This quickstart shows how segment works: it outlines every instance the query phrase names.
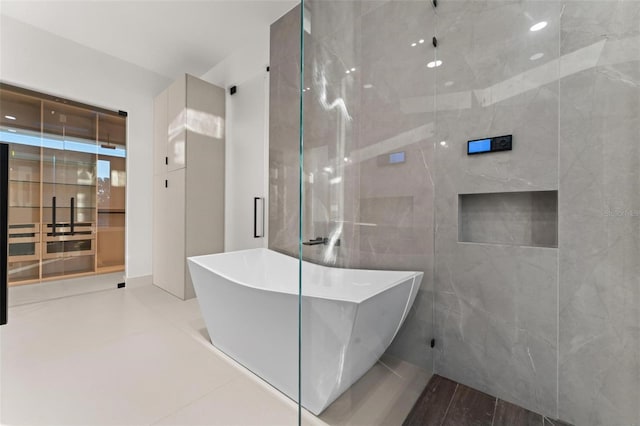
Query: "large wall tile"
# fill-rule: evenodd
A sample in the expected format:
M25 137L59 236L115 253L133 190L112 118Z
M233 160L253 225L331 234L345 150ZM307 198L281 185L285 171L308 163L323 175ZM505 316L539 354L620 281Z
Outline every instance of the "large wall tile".
M560 246L559 413L561 418L580 425L640 425L640 260L640 149L638 143L640 126L640 2L568 2L563 4L561 50L564 60L562 67L567 71L560 82L560 157L559 242ZM577 52L589 52L580 68L570 60Z
M438 58L443 64L433 69L437 73L436 115L436 163L435 307L437 350L435 368L438 373L554 418L557 411L557 281L558 249L509 245L508 231L497 229L494 236L484 235L487 240L508 244L459 243L459 194L556 190L558 177L558 54L560 5L555 2L489 2L457 1L442 2L437 11ZM467 140L513 134L513 151L474 156L466 155ZM543 20L549 22L546 29L536 34L528 30L532 25ZM522 211L502 212L496 215L523 215Z

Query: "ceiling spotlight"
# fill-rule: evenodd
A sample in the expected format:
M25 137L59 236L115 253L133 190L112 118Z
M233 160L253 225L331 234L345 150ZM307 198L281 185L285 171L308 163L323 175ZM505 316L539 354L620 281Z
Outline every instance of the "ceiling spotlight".
M350 74L351 71L350 70L346 70L345 72L346 74Z
M432 61L427 64L428 69L429 68L433 68L438 67L442 65L442 61L440 60L435 60L437 61Z
M14 116L8 115L3 116L7 119L12 120L16 120L16 117Z
M547 25L547 21L542 21L538 23L537 23L530 27L530 31L534 32L537 31L538 31L546 27Z
M364 84L363 87L365 89L369 89L373 87L373 85L371 84Z
M305 89L308 91L312 90L308 87Z
M414 42L411 44L411 47L415 47L417 44L418 43Z
M352 67L350 71L352 72L355 72L356 70L355 66L353 69Z
M419 42L421 44L422 44L426 41L424 39L420 39Z
M440 144L441 146L445 147L447 146L447 142L445 141L441 141Z
M534 61L539 59L543 57L544 55L545 54L540 52L533 55L529 58L532 61Z

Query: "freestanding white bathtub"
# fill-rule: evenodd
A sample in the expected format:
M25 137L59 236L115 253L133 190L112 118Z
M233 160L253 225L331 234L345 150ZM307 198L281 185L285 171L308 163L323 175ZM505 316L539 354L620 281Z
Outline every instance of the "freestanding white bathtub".
M423 272L384 271L340 269L303 262L302 270L301 339L301 406L318 415L372 367L389 346L407 315L414 301L422 279ZM187 258L195 290L211 341L218 348L292 399L298 401L298 322L299 260L267 249L248 250Z

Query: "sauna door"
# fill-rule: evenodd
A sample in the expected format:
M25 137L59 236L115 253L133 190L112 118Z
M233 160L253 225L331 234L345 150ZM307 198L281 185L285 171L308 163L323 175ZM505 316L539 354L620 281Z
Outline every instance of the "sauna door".
M43 126L48 138L43 146L42 165L42 249L42 279L69 275L94 273L96 245L95 235L96 215L96 112L45 101Z

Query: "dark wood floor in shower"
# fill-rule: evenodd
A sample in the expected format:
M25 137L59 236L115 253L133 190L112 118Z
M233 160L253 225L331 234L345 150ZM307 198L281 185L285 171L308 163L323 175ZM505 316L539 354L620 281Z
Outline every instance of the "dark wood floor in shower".
M404 422L402 426L534 426L572 426L561 421L549 419L543 416L466 386L434 374Z

